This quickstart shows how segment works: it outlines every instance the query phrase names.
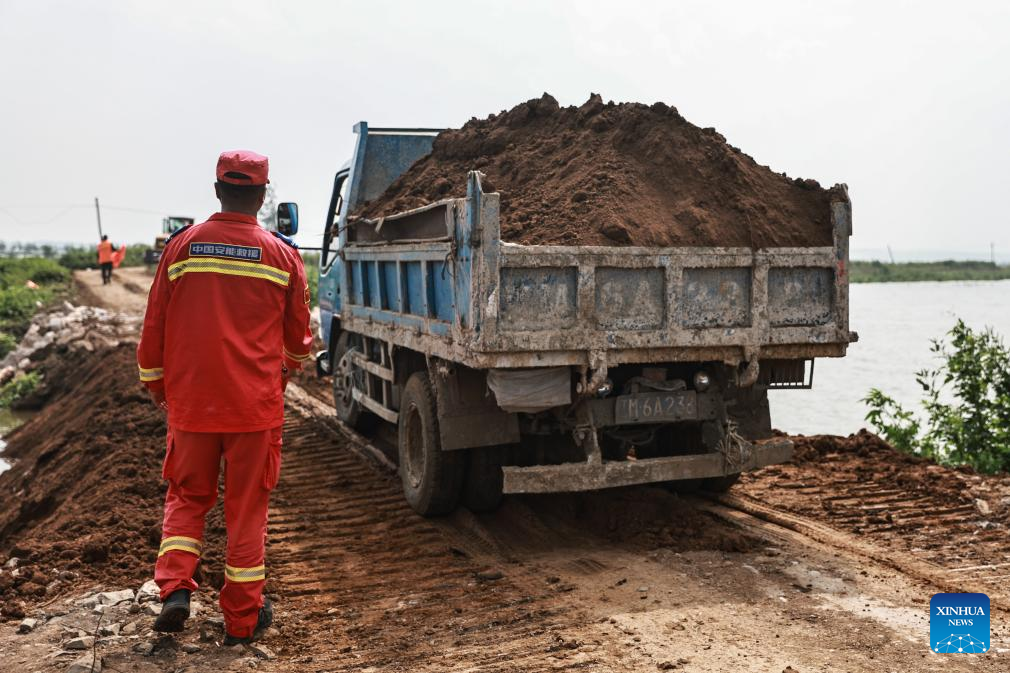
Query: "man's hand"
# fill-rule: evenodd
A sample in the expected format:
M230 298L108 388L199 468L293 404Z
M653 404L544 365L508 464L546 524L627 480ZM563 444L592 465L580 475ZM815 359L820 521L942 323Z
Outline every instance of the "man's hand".
M282 365L281 371L282 375L282 392L285 391L290 379L290 370L286 366Z
M167 412L168 408L164 390L151 390L150 393L152 400L156 407L157 407L163 411Z

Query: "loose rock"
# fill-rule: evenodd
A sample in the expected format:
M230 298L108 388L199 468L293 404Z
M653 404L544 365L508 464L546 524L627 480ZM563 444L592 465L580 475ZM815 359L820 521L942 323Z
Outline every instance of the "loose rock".
M134 600L134 592L128 588L120 591L104 592L100 593L98 596L99 603L103 605L115 605L122 602Z
M268 647L259 643L253 643L250 647L250 651L257 657L267 660L271 660L276 657L275 653Z
M102 662L101 657L97 657L92 654L88 654L79 658L70 664L67 669L67 673L101 673L102 669Z
M104 626L101 626L99 630L99 635L106 637L112 637L120 635L121 629L121 624L116 623Z
M80 650L89 649L93 647L95 643L95 639L94 636L86 636L80 637L80 636L69 641L63 646L69 650Z

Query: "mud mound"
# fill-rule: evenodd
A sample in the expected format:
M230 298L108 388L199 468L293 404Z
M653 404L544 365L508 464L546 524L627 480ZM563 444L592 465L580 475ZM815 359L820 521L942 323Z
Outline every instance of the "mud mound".
M501 230L503 240L525 244L685 246L743 246L764 247L832 245L830 203L835 193L812 180L791 179L757 163L710 128L700 128L685 120L676 109L659 102L651 106L635 103L605 104L596 93L582 106L561 108L553 97L546 94L484 120L473 119L460 129L443 131L435 140L432 152L416 163L379 197L354 213L371 219L446 198L464 196L466 171L477 169L485 173L484 190L501 192Z
M858 483L872 483L901 490L908 493L921 492L935 501L951 505L970 503L972 499L965 487L966 479L974 473L969 467L951 468L936 465L933 461L896 450L883 439L863 428L858 433L844 437L825 435L792 437L796 448L794 462L828 472L842 470Z
M45 364L49 402L40 413L9 436L5 456L14 466L0 477L0 560L10 564L0 576L0 600L4 618L17 618L20 600L30 603L50 598L82 583L98 581L107 586L138 586L151 575L160 536L161 505L164 491L160 477L166 430L163 415L155 409L137 380L133 344L126 344L102 353L53 355ZM224 559L218 546L224 534L219 515L208 523L208 536L214 540L207 559Z
M918 531L935 513L941 513L965 528L978 527L977 536L991 533L1001 535L1005 526L1010 525L1010 478L1006 475L978 475L969 467L951 468L896 450L880 437L864 429L847 437L824 435L791 437L796 448L793 460L789 464L771 466L742 476L739 488L741 492L809 516L827 516L842 520L855 531L862 532L876 526ZM879 495L880 503L871 502Z

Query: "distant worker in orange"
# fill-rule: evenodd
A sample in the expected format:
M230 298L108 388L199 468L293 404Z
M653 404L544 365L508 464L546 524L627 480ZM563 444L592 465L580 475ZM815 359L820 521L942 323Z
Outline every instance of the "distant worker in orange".
M114 262L114 253L118 248L109 241L107 235L102 235L101 240L97 247L98 261L101 270L101 274L103 285L112 283L112 277Z
M160 548L154 574L163 604L153 629L163 632L181 632L190 613L190 594L198 588L193 578L200 560L206 515L216 501L220 464L224 461L224 507L227 530L226 564L220 602L225 621L225 645L250 642L272 623L272 606L262 595L266 574L264 550L269 495L279 479L285 390L290 372L311 358L312 334L309 327L309 295L303 263L293 241L259 227L256 216L263 204L268 176L268 158L245 150L220 154L215 189L222 209L203 224L181 228L168 239L150 292L138 354L140 380L147 386L156 405L168 413L168 438L162 476L168 481Z

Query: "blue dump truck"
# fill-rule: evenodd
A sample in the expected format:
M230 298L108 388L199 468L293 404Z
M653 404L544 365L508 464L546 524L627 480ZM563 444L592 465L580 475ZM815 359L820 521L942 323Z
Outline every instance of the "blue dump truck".
M646 483L668 483L717 490L727 489L744 471L790 459L792 444L772 434L768 403L769 389L811 387L814 357L841 357L856 336L849 331L847 262L851 207L844 188L831 206L833 246L791 248L697 247L672 248L517 245L500 240L498 193L484 192L479 171L459 175L458 197L375 219L351 218L358 206L377 197L417 160L430 152L437 129L370 128L363 121L353 128L357 135L354 156L335 176L320 259L319 306L324 349L317 357L317 372L332 379L337 417L353 428L383 422L397 425L400 474L407 501L423 516L449 512L461 502L475 511L494 508L504 493L570 492Z

